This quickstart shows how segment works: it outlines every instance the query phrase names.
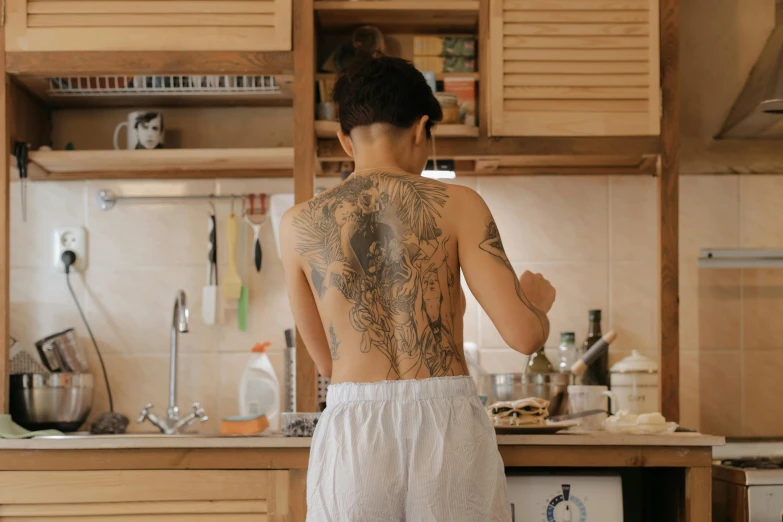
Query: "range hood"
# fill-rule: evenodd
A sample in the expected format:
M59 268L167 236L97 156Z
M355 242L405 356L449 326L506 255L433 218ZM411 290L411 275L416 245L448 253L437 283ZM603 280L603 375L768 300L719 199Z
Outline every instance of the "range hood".
M776 25L752 70L741 93L735 102L721 131L716 137L717 139L732 138L760 139L783 138L783 0L776 0Z

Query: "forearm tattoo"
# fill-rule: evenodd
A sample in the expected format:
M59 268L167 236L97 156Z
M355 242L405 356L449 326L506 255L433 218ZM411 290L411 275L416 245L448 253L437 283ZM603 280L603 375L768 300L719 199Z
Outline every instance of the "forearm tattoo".
M340 343L338 339L337 335L332 324L330 324L329 329L329 344L331 355L333 361L339 359L339 355L338 350Z
M548 336L547 327L548 320L545 313L534 306L523 292L520 282L504 249L497 225L492 217L488 217L486 224L486 233L485 238L479 245L480 249L494 256L503 262L510 272L513 278L517 295L519 299L538 319L541 325L543 335L545 340Z
M449 267L446 246L449 239L437 225L448 196L445 185L426 178L387 172L378 171L365 175L354 175L340 185L316 197L293 221L296 234L296 250L309 263L311 281L321 301L333 292L347 301L350 326L361 334L360 353L382 353L388 362L387 379L450 375L467 371L455 338L456 313L459 309L458 279ZM330 344L333 359L336 359L336 334L330 326Z

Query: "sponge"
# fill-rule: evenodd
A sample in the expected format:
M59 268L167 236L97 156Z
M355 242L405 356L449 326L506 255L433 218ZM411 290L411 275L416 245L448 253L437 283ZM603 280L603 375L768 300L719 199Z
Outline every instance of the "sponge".
M269 426L269 421L264 414L255 416L234 416L221 419L220 430L220 435L252 435L259 434L266 430Z

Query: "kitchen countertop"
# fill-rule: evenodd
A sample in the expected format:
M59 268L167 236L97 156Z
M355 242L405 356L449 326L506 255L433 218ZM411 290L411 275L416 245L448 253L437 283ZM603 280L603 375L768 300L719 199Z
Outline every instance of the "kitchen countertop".
M190 449L257 448L261 449L292 448L310 448L311 438L283 437L279 435L244 437L240 436L221 437L204 434L172 436L139 433L122 435L67 435L59 437L46 437L31 439L0 439L0 450L42 450L109 449ZM646 446L669 447L711 447L725 445L724 437L704 435L697 433L679 433L663 435L640 435L612 434L604 432L575 433L544 435L497 435L498 446Z

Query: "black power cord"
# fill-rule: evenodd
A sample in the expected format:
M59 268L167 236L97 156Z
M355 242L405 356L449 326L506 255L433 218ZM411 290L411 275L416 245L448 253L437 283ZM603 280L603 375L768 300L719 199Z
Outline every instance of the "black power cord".
M112 394L104 362L95 338L77 298L71 284L70 277L70 267L76 262L76 256L73 251L67 250L61 256L65 268L66 280L68 288L90 337L100 362L107 392L110 412L114 413Z

